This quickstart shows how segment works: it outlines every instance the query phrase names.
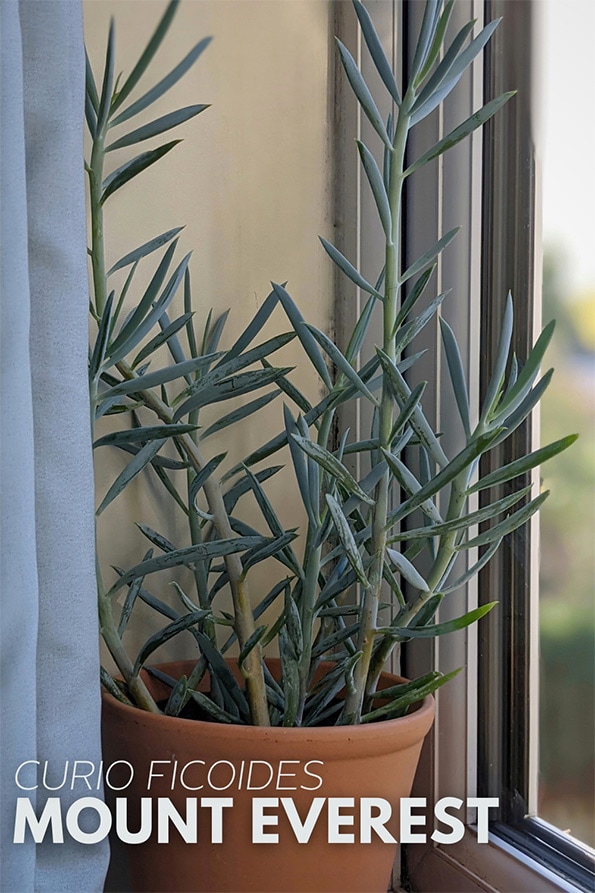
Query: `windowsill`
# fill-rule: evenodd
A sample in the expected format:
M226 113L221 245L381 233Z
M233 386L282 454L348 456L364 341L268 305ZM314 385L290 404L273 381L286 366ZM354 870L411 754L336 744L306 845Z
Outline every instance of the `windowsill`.
M474 834L470 830L459 844L448 846L435 846L428 849L414 868L412 888L417 893L582 893L580 888L556 874L494 834L490 835L489 843L478 845Z

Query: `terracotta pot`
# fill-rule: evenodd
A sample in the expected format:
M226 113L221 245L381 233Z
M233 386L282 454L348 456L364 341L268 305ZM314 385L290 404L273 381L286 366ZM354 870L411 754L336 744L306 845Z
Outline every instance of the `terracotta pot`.
M432 725L435 706L430 696L413 712L403 718L358 726L310 728L267 728L210 723L155 715L122 704L106 694L103 699L104 766L123 759L134 767L134 780L115 796L127 798L129 831L139 830L139 806L132 803L140 797L168 798L185 819L188 798L198 798L198 843L186 843L173 826L168 843L156 843L156 819L151 838L145 843L126 846L134 891L209 893L291 893L321 893L325 891L387 893L397 844L383 842L373 830L368 843L359 840L367 822L360 822L360 798L380 798L392 805L392 818L384 825L392 837L399 839L399 800L409 796L424 737ZM340 806L325 800L308 842L299 844L281 799L290 798L303 824L315 798L352 798ZM201 804L200 798L232 798L233 807L221 807L223 843L211 842L211 808ZM269 820L278 815L278 824L262 825L253 820L253 799L276 798L262 810ZM160 667L175 679L190 671L192 662L173 662ZM145 677L156 698L167 697L168 689L150 677ZM252 842L257 827L267 834L278 834L278 842ZM336 832L354 835L354 842L329 842L329 827ZM329 817L336 807L345 819L352 815L351 824L335 825ZM151 761L166 761L152 768L164 777L153 778L147 790ZM382 688L401 680L384 673ZM272 672L278 672L278 661L270 661ZM109 780L118 786L114 769ZM175 762L177 782L171 785Z

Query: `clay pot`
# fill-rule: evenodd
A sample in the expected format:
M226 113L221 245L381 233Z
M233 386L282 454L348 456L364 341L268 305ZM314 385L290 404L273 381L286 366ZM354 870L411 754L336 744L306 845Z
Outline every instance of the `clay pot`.
M403 718L358 726L310 728L267 728L210 723L155 715L124 705L105 693L103 703L104 766L125 759L135 768L133 782L115 796L126 797L129 807L129 831L139 830L139 807L132 803L142 797L167 798L185 818L188 798L198 798L198 843L186 843L174 827L167 843L156 843L156 819L151 838L145 843L126 846L133 891L168 893L250 893L304 893L325 891L387 893L397 844L383 842L374 831L369 842L360 842L360 798L380 798L392 804L392 818L384 825L394 839L399 840L399 799L409 797L423 741L434 719L434 699L428 696L417 709ZM281 798L290 798L303 824L315 798L348 798L345 804L331 805L325 800L307 843L298 842ZM200 798L232 798L233 807L221 807L223 843L211 842L211 808L201 806ZM277 823L259 827L265 834L278 834L278 842L252 842L257 825L252 814L254 798L274 798L261 812ZM190 672L191 662L173 662L160 667L175 679ZM147 675L146 680L156 698L167 697L168 688ZM329 827L332 833L354 834L353 842L329 842ZM335 808L343 818L353 816L352 823L338 826L328 816ZM152 778L150 790L146 789L152 761L164 761L153 768L164 777ZM384 673L382 688L401 680ZM278 661L269 661L273 673L278 672ZM177 781L171 788L174 763Z

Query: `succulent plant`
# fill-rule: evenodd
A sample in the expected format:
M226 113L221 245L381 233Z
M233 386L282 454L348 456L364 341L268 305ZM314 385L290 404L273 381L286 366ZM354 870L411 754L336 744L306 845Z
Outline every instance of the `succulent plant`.
M572 443L572 436L517 458L478 478L479 460L528 418L550 381L551 371L539 379L539 369L554 327L546 327L523 364L510 352L514 307L510 296L502 324L498 354L478 418L474 420L455 334L441 317L442 345L466 443L457 454L448 456L423 411L424 384L410 388L406 373L418 357L405 349L437 314L448 293L431 295L437 260L457 233L451 230L406 269L400 252L404 185L408 177L478 129L513 96L509 92L489 102L409 165L405 151L411 130L442 103L489 40L498 23L493 21L470 40L474 22L465 25L447 46L446 33L454 1L427 0L407 83L399 85L364 5L353 0L364 43L395 111L385 122L350 52L337 42L346 77L379 142L384 163L361 141L357 147L385 238L385 265L372 285L338 249L322 238L323 248L344 275L368 297L343 352L325 333L308 324L285 287L277 283L243 333L230 347L221 347L226 315L217 318L193 309L188 255L177 260L179 227L160 234L106 268L103 210L112 195L167 154L179 140L142 152L104 178L105 155L175 128L207 108L201 104L179 109L113 139L111 129L126 124L169 90L195 62L210 41L202 39L169 75L133 102L129 98L167 32L178 3L173 0L129 77L114 86L114 28L112 23L100 90L88 64L86 114L93 147L89 163L92 287L91 312L98 329L90 353L90 391L94 432L104 416L115 415L124 423L114 432L95 436L95 445L122 449L132 457L99 504L98 514L140 473L155 473L174 509L187 517L188 543L179 547L164 533L139 525L151 546L141 561L106 586L98 569L98 597L101 632L122 677L118 682L103 669L102 683L116 697L145 709L179 716L192 703L211 721L291 726L350 724L397 717L452 676L435 672L378 692L379 677L394 649L410 639L442 635L474 623L491 609L493 602L446 622L434 622L439 605L492 559L504 537L523 525L540 508L548 493L532 495L522 476ZM277 435L223 473L225 454L212 452L210 437L242 423L257 424L259 411L281 394L286 400ZM159 646L184 631L195 637L196 663L189 676L172 680L156 667L151 670L172 687L166 706L156 705L139 674ZM305 511L306 530L285 529L266 492L266 482L282 465L292 468ZM318 374L324 394L313 404L292 381L289 367L273 364L273 356L295 337ZM129 655L122 639L137 600L153 608L159 625L136 654ZM364 401L372 407L370 430L357 441L336 427L337 411L350 401ZM192 569L194 592L174 584L178 604L157 596L160 571L180 566ZM264 597L255 602L248 589L252 568L264 561L277 562L279 579ZM370 357L362 353L375 306L382 306L382 342ZM285 311L290 331L259 342L262 329L277 306ZM469 497L513 480L518 488L470 510ZM242 519L241 499L253 495L260 510L262 531ZM453 567L459 553L478 547L481 555L463 575ZM276 645L283 671L274 679L263 656ZM153 264L149 284L136 295L135 272ZM204 407L220 406L221 412L205 429L198 426ZM357 481L346 465L358 453L367 473ZM123 268L129 272L119 293L109 287L110 276ZM177 292L183 292L184 313L171 320L169 311ZM234 654L245 684L238 683L225 657ZM232 613L219 608L222 591L231 592ZM333 662L321 680L313 677L322 660ZM274 621L261 622L264 613L276 606ZM170 364L153 366L169 350ZM125 595L118 617L116 596ZM204 676L210 689L197 690ZM228 409L228 399L245 398ZM177 459L163 447L174 445Z

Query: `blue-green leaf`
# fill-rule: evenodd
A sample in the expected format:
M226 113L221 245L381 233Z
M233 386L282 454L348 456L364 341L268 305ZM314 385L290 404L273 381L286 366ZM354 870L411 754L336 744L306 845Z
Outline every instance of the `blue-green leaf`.
M494 601L481 606L473 610L458 618L437 624L394 629L395 633L400 636L406 636L412 638L431 638L457 631L463 629L476 622L492 610L498 603Z
M357 140L358 151L375 200L382 226L387 240L392 244L392 215L389 201L382 175L372 154L362 141Z
M203 431L200 436L201 440L205 439L213 434L246 418L254 415L257 411L270 403L280 395L280 391L273 391L245 404L237 409L219 418ZM277 378L277 385L281 381Z
M142 111L162 96L187 72L211 41L212 37L206 37L200 41L172 71L139 99L133 103L110 122L112 128L117 126ZM120 93L117 100L120 100Z
M490 381L485 396L482 412L482 419L485 419L492 410L499 394L504 380L512 336L514 316L512 296L509 290L499 340L498 349Z
M378 292L376 288L369 284L351 263L347 260L341 252L330 243L322 237L319 238L326 252L334 262L348 278L364 291L383 301L383 296Z
M341 507L331 494L326 494L326 501L334 523L337 533L345 551L346 556L359 581L365 586L369 585L365 572L362 559L347 520L343 513Z
M364 39L379 75L396 105L401 105L401 99L391 66L385 54L369 14L363 4L358 0L354 0L354 6L360 25Z
M149 464L166 441L166 438L151 441L144 446L138 452L112 484L96 512L98 517L105 509L125 488L135 476Z
M115 98L111 108L112 113L116 111L128 96L134 88L147 69L152 59L163 40L169 28L180 0L170 0L170 1L156 29L137 63Z
M401 284L422 271L431 264L440 253L444 250L457 234L460 229L460 226L452 229L439 239L432 248L427 251L410 266L401 276L399 280Z
M403 555L395 550L387 548L386 552L390 560L398 570L402 577L415 588L423 592L430 592L428 585L411 562Z
M469 399L460 351L453 331L442 317L440 323L443 343L446 355L449 372L454 394L466 437L471 437L471 429L469 409Z
M302 323L306 326L337 368L351 383L356 389L375 405L378 405L378 401L366 386L350 363L332 341L329 337L315 327L306 323Z
M164 439L196 430L196 426L183 424L177 425L160 424L159 425L133 428L128 430L112 432L97 439L93 444L94 448L106 445L114 445L119 446L123 444L136 443L144 443L153 440L162 438Z
M101 204L105 203L108 197L130 180L153 164L165 155L181 142L181 140L174 140L155 149L142 153L123 165L106 178L103 184L103 190L101 198Z
M392 148L384 123L370 92L351 54L337 37L336 41L340 54L342 63L351 86L364 112L368 118L372 126L388 148Z
M170 113L155 120L125 135L106 147L105 152L113 151L152 138L189 120L210 106L203 104L186 107Z
M156 250L164 245L177 235L185 227L177 227L150 240L121 258L118 262L111 267L107 274L108 276L120 269L132 264Z
M307 327L303 325L303 317L292 298L282 285L272 283L274 291L283 307L303 347L316 370L329 390L334 388L326 365L315 340Z
M110 108L110 104L112 97L113 77L114 73L115 29L115 25L112 17L110 25L101 94L97 111L97 119L96 132L101 133L104 129L106 125Z
M569 447L577 440L578 434L572 434L528 454L484 476L468 489L469 494L503 483L529 471L553 457Z
M433 159L438 157L457 144L475 130L480 127L487 121L514 95L516 91L512 91L503 94L490 102L473 114L425 153L416 161L406 169L404 176L408 176Z
M109 595L113 595L119 588L130 583L138 577L143 576L166 569L181 566L190 566L200 561L206 561L251 549L261 543L263 538L259 536L250 536L219 540L215 540L205 543L197 544L170 552L142 562L123 574L110 590Z
M182 632L188 630L209 614L210 612L206 610L200 610L182 616L154 634L146 641L140 650L134 665L133 675L137 675L149 656L158 648L170 639Z

